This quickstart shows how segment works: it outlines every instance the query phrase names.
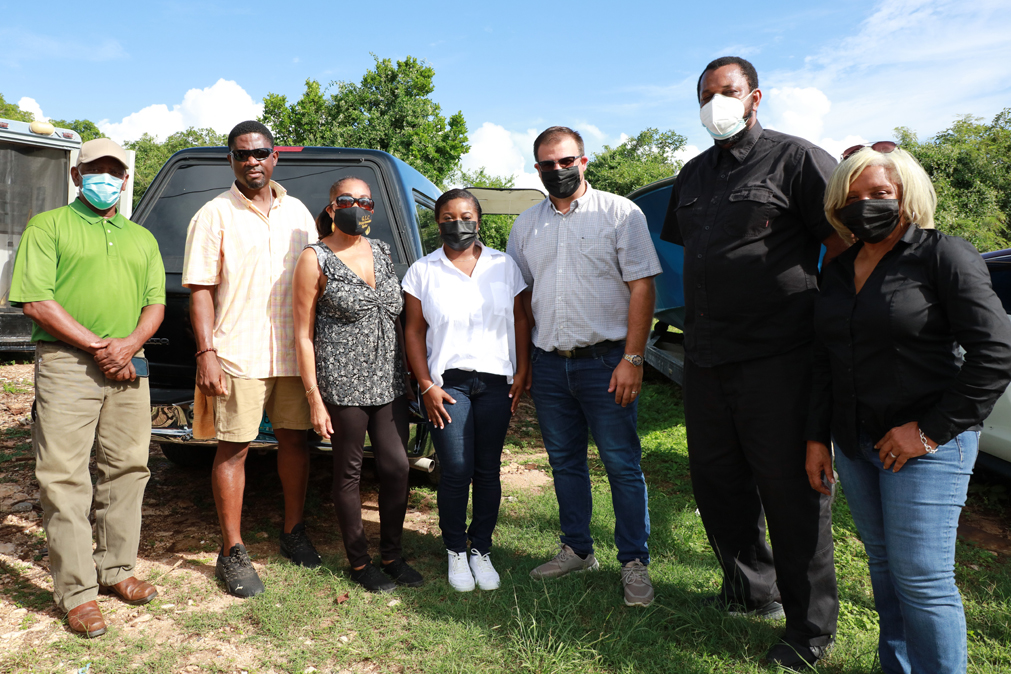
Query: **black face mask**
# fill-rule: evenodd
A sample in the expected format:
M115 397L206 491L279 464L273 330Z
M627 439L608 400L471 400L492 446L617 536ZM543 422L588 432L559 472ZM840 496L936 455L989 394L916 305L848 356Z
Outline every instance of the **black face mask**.
M900 206L898 200L890 199L868 199L854 202L840 209L836 213L839 220L860 240L869 243L877 243L883 241L898 226L900 218Z
M373 213L357 206L353 207L335 210L333 218L334 226L345 234L353 236L358 235L369 235Z
M477 239L477 232L478 222L466 220L440 221L440 231L443 242L452 249L458 251L463 251L470 247Z
M550 195L558 199L564 199L569 197L577 191L582 181L579 171L578 163L568 168L541 172L541 179L543 184Z

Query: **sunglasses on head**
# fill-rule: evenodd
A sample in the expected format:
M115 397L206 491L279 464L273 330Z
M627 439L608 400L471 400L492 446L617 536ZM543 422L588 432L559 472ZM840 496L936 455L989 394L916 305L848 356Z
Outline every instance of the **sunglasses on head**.
M337 197L332 204L338 209L343 209L352 207L356 205L368 211L373 211L374 207L374 201L368 197L355 198L349 195L344 195Z
M873 150L883 154L889 153L893 151L897 148L897 143L890 141L879 141L872 144L858 144L846 149L842 154L842 159L844 161L854 154L868 146Z
M237 161L244 162L250 157L252 157L258 161L262 161L268 158L273 152L273 148L254 148L256 149L240 150L232 150L228 153Z
M559 168L564 169L571 167L576 161L582 158L582 155L578 156L570 156L562 158L556 161L552 160L546 160L535 162L536 165L540 167L542 171L548 171L553 170L555 165L557 164Z

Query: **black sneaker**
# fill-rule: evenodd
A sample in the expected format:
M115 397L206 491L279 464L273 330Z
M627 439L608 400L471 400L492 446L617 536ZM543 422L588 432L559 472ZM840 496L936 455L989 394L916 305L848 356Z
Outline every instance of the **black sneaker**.
M381 564L382 571L392 579L396 584L408 587L419 587L423 585L424 581L423 577L415 570L402 558L398 559L388 564Z
M396 584L385 576L379 569L370 562L367 562L365 566L359 570L352 569L350 573L351 580L357 583L370 592L391 592L396 588Z
M253 567L246 550L242 544L237 544L231 548L227 558L219 553L217 560L215 576L225 583L228 592L234 596L245 598L254 596L264 592L265 588Z
M315 568L321 566L321 559L306 533L304 523L299 523L293 527L289 534L281 533L280 538L280 552L283 557L287 558L297 565L308 568Z
M808 645L804 646L793 645L784 640L779 642L769 650L764 659L764 663L776 665L789 670L799 672L805 672L814 671L815 664L827 654L834 642L834 637L829 643L823 646Z
M734 601L729 601L721 595L707 597L702 600L703 605L726 611L729 615L737 617L756 617L761 619L776 620L784 618L785 614L782 604L777 601L771 601L759 607L751 609L745 605Z

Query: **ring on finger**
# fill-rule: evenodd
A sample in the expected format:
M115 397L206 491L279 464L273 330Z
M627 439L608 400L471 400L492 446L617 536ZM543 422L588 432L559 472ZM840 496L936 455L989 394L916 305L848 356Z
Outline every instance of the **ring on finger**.
M890 455L893 459L897 459L899 457L890 451L889 452L889 457Z

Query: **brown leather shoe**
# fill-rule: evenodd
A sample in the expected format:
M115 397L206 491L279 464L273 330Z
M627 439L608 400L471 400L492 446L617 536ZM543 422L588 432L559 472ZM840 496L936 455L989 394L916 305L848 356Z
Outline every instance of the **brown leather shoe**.
M107 631L107 626L96 601L92 600L76 607L68 612L66 619L69 626L74 632L90 638L98 637Z
M144 581L141 581L132 576L112 586L100 586L100 592L104 594L116 594L126 603L132 605L140 605L145 604L153 600L158 594L154 586Z

